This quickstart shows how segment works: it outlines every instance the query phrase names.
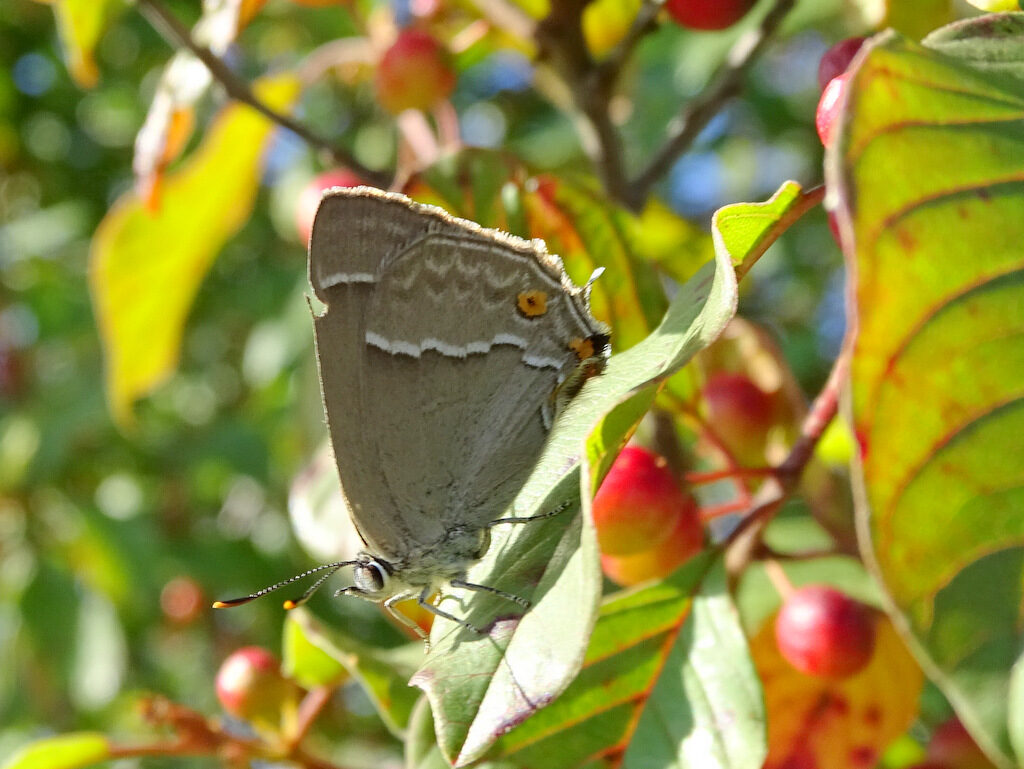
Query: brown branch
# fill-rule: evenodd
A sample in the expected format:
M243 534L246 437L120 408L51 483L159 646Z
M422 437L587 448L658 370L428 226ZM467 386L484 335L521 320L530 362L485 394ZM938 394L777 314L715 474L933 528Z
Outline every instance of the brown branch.
M551 11L536 27L535 36L539 51L538 59L548 63L567 85L580 119L576 122L580 129L584 148L594 165L606 191L614 198L622 200L628 188L624 165L621 140L610 115L609 103L619 71L600 67L591 56L582 31L582 13L591 0L562 0L552 4Z
M784 461L776 468L776 472L756 493L751 507L723 544L728 573L733 576L738 575L754 557L759 548L761 533L796 488L804 468L810 460L817 444L825 430L837 413L841 390L849 369L849 349L845 347L836 360L825 384L812 404L801 425L800 432Z
M725 104L740 93L743 81L749 68L761 53L795 4L795 0L775 0L774 4L756 29L740 37L730 51L725 61L703 92L689 102L673 125L670 133L661 149L657 151L641 174L630 184L625 201L634 211L641 208L654 185L680 156L686 152L703 129Z
M275 123L293 132L309 144L328 156L333 163L346 166L368 183L385 189L391 184L390 174L370 169L357 160L351 153L314 133L304 125L268 106L257 98L247 82L240 78L216 55L206 47L195 42L187 28L157 0L137 0L140 9L154 27L170 44L185 47L206 66L214 79L222 86L229 97L254 109Z
M114 758L153 756L219 756L229 765L248 765L249 758L258 758L270 761L289 761L307 769L343 769L338 765L309 754L300 744L272 745L261 739L239 736L226 731L222 728L218 719L210 719L196 710L163 697L144 698L140 703L143 719L157 726L171 729L176 737L136 745L112 744L109 748L109 755ZM309 718L314 718L326 702L329 692L318 690L310 693Z

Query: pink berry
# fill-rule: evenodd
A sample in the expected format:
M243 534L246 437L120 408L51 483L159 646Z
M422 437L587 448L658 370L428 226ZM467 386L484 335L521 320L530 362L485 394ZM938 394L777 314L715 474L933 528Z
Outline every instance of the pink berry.
M667 0L664 7L671 17L680 25L691 29L704 30L718 30L730 27L745 15L755 5L755 0Z
M602 553L618 556L648 551L666 539L682 518L698 519L696 502L691 495L684 493L664 459L641 446L626 446L616 459L595 496L593 507L593 516Z
M297 201L295 211L295 226L302 243L308 243L317 209L320 203L324 191L333 187L352 187L362 185L363 181L353 172L345 168L336 168L322 172L309 181L300 194Z
M165 584L160 595L160 605L165 617L175 624L184 625L192 623L201 617L208 603L207 599L201 586L193 578L186 576L180 576L172 579Z
M852 37L841 41L829 48L823 55L819 63L818 72L819 89L824 90L832 80L845 72L867 38L863 37Z
M927 748L927 756L929 760L948 769L995 769L995 765L983 752L959 720L954 716L935 728Z
M695 505L692 514L682 515L666 538L652 548L628 555L618 556L603 554L601 558L602 569L608 578L620 585L628 586L655 579L665 577L702 549L704 545L704 530Z
M394 115L408 109L427 110L450 95L455 85L455 74L449 64L447 52L438 40L425 31L408 29L401 32L395 42L383 55L378 64L375 80L377 99L382 106Z
M781 654L796 669L808 675L833 678L843 678L853 675L865 667L873 655L875 642L875 618L869 608L833 588L822 585L810 585L796 591L786 599L775 621L775 636Z
M835 124L844 100L850 76L850 72L844 72L830 81L823 91L816 111L815 124L821 142L826 148L830 146L834 137Z
M764 463L764 450L769 432L776 422L776 408L773 396L760 389L745 373L719 372L709 378L702 389L708 424L713 432L742 463Z
M278 659L263 647L249 646L240 648L227 657L221 665L216 676L215 688L218 699L227 712L239 718L250 718L269 715L277 710L286 682L280 672Z

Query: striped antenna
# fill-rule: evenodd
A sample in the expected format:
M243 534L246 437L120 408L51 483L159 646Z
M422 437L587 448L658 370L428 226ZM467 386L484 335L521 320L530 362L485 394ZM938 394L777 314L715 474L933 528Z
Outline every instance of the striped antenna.
M284 604L286 609L294 608L306 602L321 585L341 567L358 563L358 561L348 560L323 565L319 566L260 590L245 597L231 599L224 601L215 601L212 605L214 609L231 608L245 604L309 576L329 569L327 574L322 576L297 600L287 600Z

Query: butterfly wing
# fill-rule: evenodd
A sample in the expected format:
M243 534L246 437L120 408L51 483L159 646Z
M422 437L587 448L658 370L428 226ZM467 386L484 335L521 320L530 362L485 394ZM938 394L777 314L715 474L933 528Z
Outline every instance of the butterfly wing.
M580 293L565 278L559 262L546 254L542 246L481 228L400 196L361 189L338 191L325 199L318 214L311 244L311 280L318 296L329 308L315 323L326 412L343 489L355 524L373 552L394 560L441 541L452 528L481 528L504 513L535 464L551 424L555 389L579 366L580 356L574 342L600 332Z

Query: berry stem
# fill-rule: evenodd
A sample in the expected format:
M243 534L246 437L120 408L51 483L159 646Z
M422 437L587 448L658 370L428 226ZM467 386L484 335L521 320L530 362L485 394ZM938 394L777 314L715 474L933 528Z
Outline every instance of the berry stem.
M800 433L786 458L778 467L775 474L768 479L758 491L749 510L724 543L727 567L731 575L738 575L754 558L761 543L761 534L797 486L803 469L813 454L814 449L828 425L837 413L840 390L848 375L852 338L848 336L842 351L835 361L824 386L815 399L801 424Z
M740 512L748 508L750 503L749 500L736 500L734 501L703 507L699 510L702 521L706 522L723 516Z
M784 601L795 592L795 588L782 566L774 559L767 559L763 562L767 577L781 597Z
M688 472L683 475L684 480L691 485L697 485L713 483L727 479L748 477L753 478L760 478L773 475L778 471L776 467L734 467L733 468L703 472Z

